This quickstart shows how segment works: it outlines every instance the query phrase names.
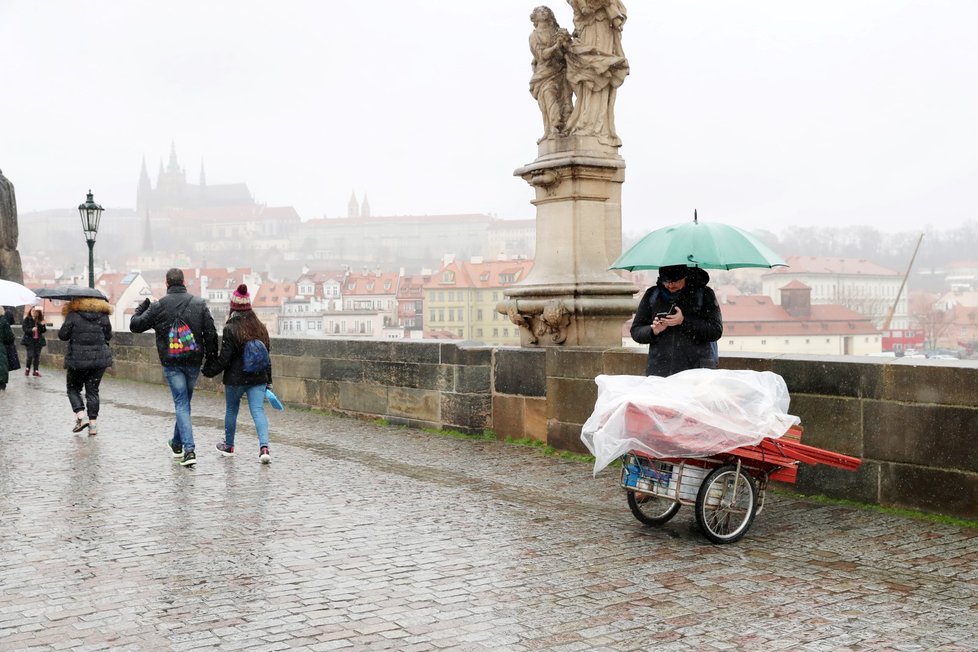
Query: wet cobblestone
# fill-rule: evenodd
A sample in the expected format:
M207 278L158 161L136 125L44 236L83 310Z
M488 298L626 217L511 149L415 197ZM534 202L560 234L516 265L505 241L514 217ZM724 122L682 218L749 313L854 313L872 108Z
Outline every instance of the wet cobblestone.
M463 440L292 409L270 413L273 464L259 465L257 439L242 410L235 457L223 459L212 446L222 437L223 397L199 391L193 402L198 468L175 465L164 444L172 428L172 407L166 387L105 379L98 437L73 434L62 372L44 369L42 378L12 376L8 391L0 396L4 458L0 478L0 650L16 650L610 650L973 650L978 649L978 531L772 495L745 539L730 546L711 546L693 527L689 507L663 528L644 528L631 515L611 470L591 478L589 466L494 442Z

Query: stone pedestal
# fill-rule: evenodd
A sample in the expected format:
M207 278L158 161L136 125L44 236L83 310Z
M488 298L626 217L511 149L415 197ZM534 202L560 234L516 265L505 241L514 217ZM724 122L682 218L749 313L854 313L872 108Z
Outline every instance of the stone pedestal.
M498 304L497 309L520 327L522 346L621 346L622 326L634 312L637 288L606 268L621 254L621 186L624 180L624 161L617 153L617 147L602 144L595 137L572 136L541 140L536 161L514 172L536 189L536 251L533 269L525 280L505 292L507 300Z

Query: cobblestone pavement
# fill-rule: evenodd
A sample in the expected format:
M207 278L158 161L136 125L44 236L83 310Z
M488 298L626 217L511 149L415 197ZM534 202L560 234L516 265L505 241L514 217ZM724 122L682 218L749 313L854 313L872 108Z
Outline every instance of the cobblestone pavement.
M236 457L223 459L212 447L222 437L223 397L199 391L193 403L199 463L193 470L174 463L164 443L172 427L171 401L166 388L106 378L99 436L73 435L62 371L44 370L42 379L15 374L0 400L3 452L0 482L0 639L1 650L333 650L723 650L746 649L835 650L978 650L978 532L774 495L744 540L728 546L711 546L693 527L689 507L663 528L645 528L631 516L612 470L591 478L589 465L548 457L526 447L453 438L293 409L270 413L273 464L259 465L256 438L242 407Z

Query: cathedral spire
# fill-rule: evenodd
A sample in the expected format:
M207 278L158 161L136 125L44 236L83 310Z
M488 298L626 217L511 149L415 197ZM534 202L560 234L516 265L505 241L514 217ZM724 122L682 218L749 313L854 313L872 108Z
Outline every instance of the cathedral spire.
M355 196L355 192L351 192L351 196L348 205L348 218L355 218L359 217L359 204Z
M206 179L204 162L202 157L201 162L199 184L201 188L206 187Z
M370 217L370 205L365 191L363 200L361 204L360 211L360 217Z
M152 192L152 188L146 164L145 155L142 158L141 170L137 190L137 195L136 202L137 212L141 212L147 207Z

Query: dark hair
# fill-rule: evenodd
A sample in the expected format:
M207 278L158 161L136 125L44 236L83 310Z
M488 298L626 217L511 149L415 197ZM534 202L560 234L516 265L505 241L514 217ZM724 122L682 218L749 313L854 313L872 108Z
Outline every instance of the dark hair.
M233 315L234 323L237 325L240 342L243 343L253 339L259 339L265 344L266 348L270 348L270 344L269 335L266 327L258 318L253 310L246 310L230 313Z
M183 271L178 268L171 268L166 273L165 281L166 280L167 287L177 285L182 286L185 284Z

